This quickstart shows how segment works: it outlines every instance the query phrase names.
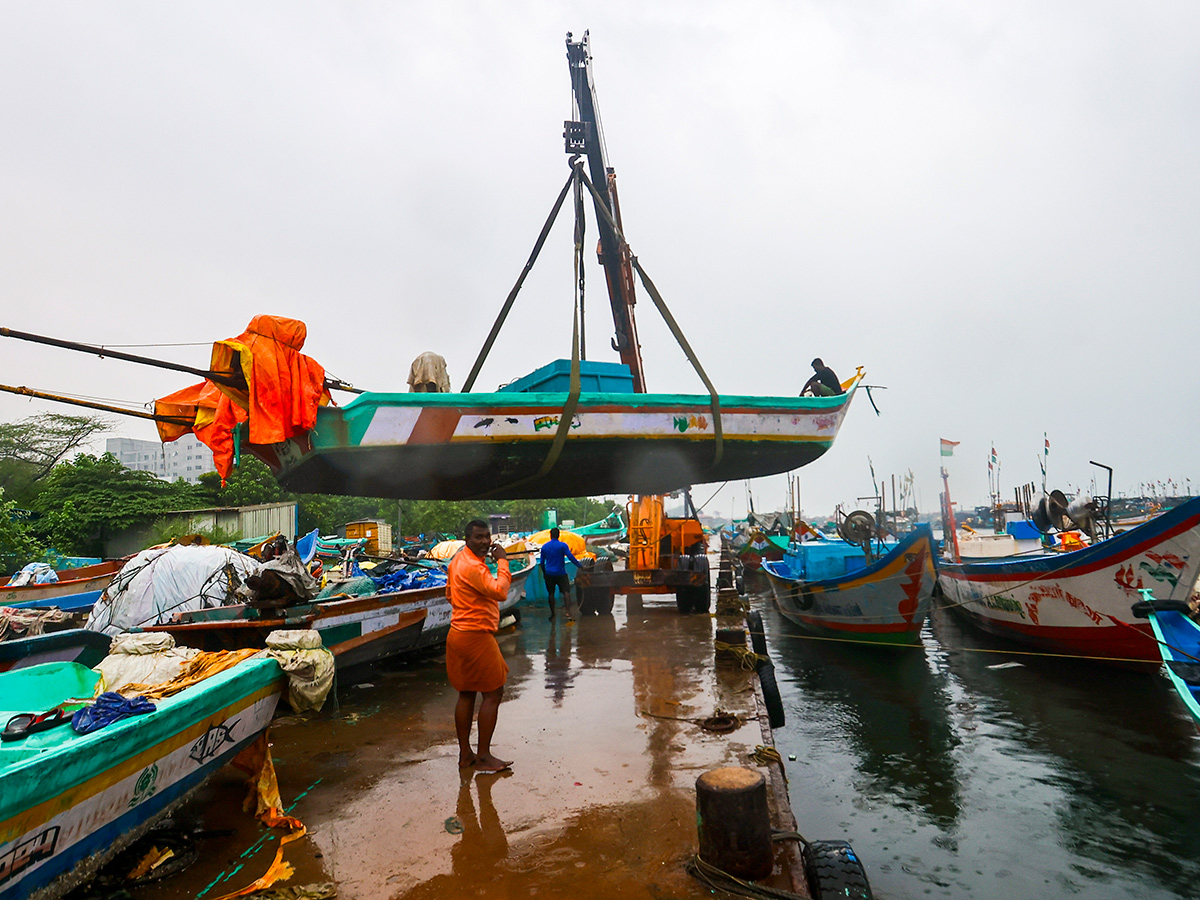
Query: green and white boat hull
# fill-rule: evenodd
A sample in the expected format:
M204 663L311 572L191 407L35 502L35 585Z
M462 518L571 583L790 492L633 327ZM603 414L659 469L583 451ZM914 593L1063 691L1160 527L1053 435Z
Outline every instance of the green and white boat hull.
M154 712L122 720L89 735L80 735L66 724L0 745L0 900L50 900L83 882L257 736L270 724L284 681L277 662L255 657L160 702ZM68 699L91 697L99 674L76 663L52 663L0 674L0 717L5 722L17 713L45 711Z
M743 479L789 471L816 460L833 444L860 380L856 374L844 394L827 397L774 397L728 396L719 398L720 428L708 395L581 393L565 435L556 452L552 449L569 396L565 393L362 394L344 407L322 407L314 429L286 443L248 447L269 465L282 485L293 491L410 499L535 498L634 493L664 493L692 484Z

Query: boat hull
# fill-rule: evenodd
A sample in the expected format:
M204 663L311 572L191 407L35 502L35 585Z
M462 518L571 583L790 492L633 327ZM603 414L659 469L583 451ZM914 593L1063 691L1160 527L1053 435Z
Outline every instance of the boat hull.
M1140 599L1139 588L1152 587L1157 598L1187 600L1200 572L1200 498L1195 498L1127 532L1077 551L1027 558L940 564L939 582L946 604L977 628L1039 650L1125 663L1156 662L1161 659L1148 623L1133 618L1130 605Z
M931 533L928 528L920 528L902 541L881 558L865 568L839 578L803 582L793 576L783 562L763 561L762 571L768 578L777 606L782 614L805 631L822 636L885 644L914 644L920 642L919 633L929 610L937 574Z
M37 742L64 737L53 730L28 737L14 752L31 754L0 769L0 900L51 900L84 881L261 733L271 720L284 682L277 663L267 658L247 661L169 699L158 702L156 712L123 720L87 736L70 735L62 745L38 752ZM25 673L10 673L3 678L18 677ZM9 751L0 751L0 764Z
M119 559L72 570L63 570L60 574L60 580L52 583L0 587L0 604L22 607L45 607L56 606L63 609L82 609L94 605L103 590L120 570L123 564ZM67 579L64 575L72 575Z
M77 662L90 668L100 662L107 654L111 639L102 633L76 628L28 637L0 641L0 672L52 662Z
M445 644L449 630L452 610L442 586L335 600L328 600L287 609L284 617L260 617L256 611L244 606L231 606L182 614L181 621L145 627L149 631L160 631L172 634L179 644L206 650L236 649L262 647L270 631L286 629L316 629L321 636L323 645L334 655L337 667L343 669ZM525 582L534 566L514 573L506 601L500 605L503 613L522 601Z
M854 393L854 387L835 397L776 398L730 397L721 399L722 444L719 459L709 396L583 394L557 461L543 473L568 395L559 393L441 394L364 394L343 408L321 408L316 428L296 440L268 446L250 445L250 450L270 465L281 485L296 491L414 499L529 498L633 493L656 494L699 483L749 478L792 470L815 460L832 445Z

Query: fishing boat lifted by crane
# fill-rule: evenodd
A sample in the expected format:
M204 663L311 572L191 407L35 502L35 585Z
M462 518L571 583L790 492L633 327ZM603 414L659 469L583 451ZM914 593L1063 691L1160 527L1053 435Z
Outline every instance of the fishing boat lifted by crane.
M215 342L210 367L202 370L122 354L119 358L202 374L205 381L157 401L154 413L133 413L156 420L164 442L191 431L212 449L223 476L241 453L248 452L266 462L282 486L293 491L405 499L508 499L617 494L660 495L700 483L747 479L797 469L820 457L832 445L863 376L860 368L836 395L771 397L719 395L662 298L627 243L621 227L615 177L605 158L585 36L581 42L566 39L578 118L565 124L571 172L460 393L370 393L327 377L321 365L299 352L306 336L303 322L257 315L240 337ZM576 261L583 272L584 196L591 195L598 221L600 251L615 328L612 344L622 363L586 360L582 276L576 280L572 355L496 392L474 391L476 378L566 198L573 190L576 219ZM703 394L647 394L635 319L635 273L706 388ZM0 334L113 356L105 350L0 329ZM330 389L358 393L345 407L334 404ZM0 389L33 395L28 387Z
M463 393L363 394L341 408L320 408L315 428L296 439L272 446L247 446L273 468L282 484L292 490L405 498L536 498L596 494L664 494L698 483L745 479L791 470L812 462L831 446L862 377L861 369L844 384L844 393L828 397L719 396L656 288L629 247L623 232L615 175L606 158L592 78L587 34L579 41L566 38L577 119L565 123L565 143L572 169L530 258L507 299L465 383ZM621 364L587 361L583 327L583 292L577 284L572 360L559 360L556 378L527 380L495 393L473 393L474 382L564 199L574 190L577 264L583 266L584 196L591 194L599 233L599 260L604 269L615 331L612 343ZM708 391L702 395L648 394L635 317L635 272ZM600 371L585 391L580 375Z

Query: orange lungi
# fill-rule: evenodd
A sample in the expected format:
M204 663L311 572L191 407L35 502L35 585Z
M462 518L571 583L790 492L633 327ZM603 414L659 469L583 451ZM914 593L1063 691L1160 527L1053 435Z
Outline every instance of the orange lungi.
M446 647L446 662L448 678L452 686L459 691L488 693L503 686L506 681L508 669L493 633L485 631L461 631L452 627L449 632Z

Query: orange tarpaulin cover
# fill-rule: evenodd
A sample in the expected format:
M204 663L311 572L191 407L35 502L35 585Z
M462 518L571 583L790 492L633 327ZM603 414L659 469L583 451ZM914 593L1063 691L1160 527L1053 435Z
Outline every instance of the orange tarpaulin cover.
M155 414L193 419L192 427L162 422L157 423L160 439L165 443L175 440L190 431L212 451L215 466L223 481L227 479L232 469L234 452L232 431L236 424L247 420L247 413L219 391L211 382L206 381L176 392L155 402Z
M316 361L300 353L306 338L306 327L302 321L276 316L260 315L253 318L243 334L235 338L214 343L210 368L214 372L242 378L247 386L245 391L219 384L220 391L249 413L249 442L256 444L278 443L309 430L315 425L318 406L329 403L329 393L324 389L325 371Z
M159 421L158 430L163 443L173 441L190 431L212 451L215 465L224 483L233 468L233 430L239 422L248 422L249 442L257 444L278 443L309 430L315 425L317 408L331 401L324 384L324 369L314 360L299 352L306 338L306 325L298 320L262 314L253 318L242 336L214 343L210 369L240 380L246 388L217 385L208 380L155 401L156 414L194 420L192 427Z

